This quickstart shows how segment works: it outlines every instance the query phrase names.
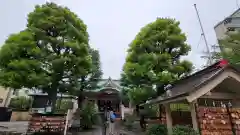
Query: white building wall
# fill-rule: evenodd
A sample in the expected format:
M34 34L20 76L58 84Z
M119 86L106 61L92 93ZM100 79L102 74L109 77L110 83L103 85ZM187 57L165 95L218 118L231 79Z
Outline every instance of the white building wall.
M10 89L6 89L6 88L0 86L0 107L7 107L10 103L11 98L12 94L12 91Z
M225 38L226 37L227 27L222 23L220 24L216 27L214 28L215 30L216 35L217 39L217 40L221 40Z
M228 30L226 29L230 28L234 28L236 32L237 31L240 30L240 10L238 10L238 11L225 19L221 22L217 25L214 28L216 35L217 39L220 40L225 38L226 36L226 32L228 32ZM226 21L223 21L228 19L229 18L230 18L230 22L226 23L223 23Z

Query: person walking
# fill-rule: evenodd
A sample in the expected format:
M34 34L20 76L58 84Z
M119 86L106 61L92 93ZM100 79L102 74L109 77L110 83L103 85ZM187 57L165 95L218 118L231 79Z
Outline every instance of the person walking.
M114 132L115 125L115 122L116 116L113 111L114 110L110 110L109 113L109 121L108 119L109 123L109 135L114 135L115 130Z
M143 109L145 108L141 106L139 109L141 110L139 110L140 120L140 125L143 131L147 130L146 129L146 123L145 119L146 115L146 111Z

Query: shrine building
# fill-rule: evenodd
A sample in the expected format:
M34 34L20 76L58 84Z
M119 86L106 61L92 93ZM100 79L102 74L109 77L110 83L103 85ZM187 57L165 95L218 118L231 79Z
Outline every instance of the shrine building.
M111 77L107 78L109 79L102 79L99 83L99 89L91 90L85 90L85 95L87 100L96 103L100 112L105 110L107 108L112 108L115 112L120 114L121 110L122 101L121 100L121 90L120 81L118 80L111 79ZM129 105L124 105L127 106Z
M121 91L120 80L115 80L110 78L112 77L107 78L109 79L101 79L98 84L99 89L89 90L84 90L85 101L90 101L94 102L97 106L99 111L102 112L106 109L109 108L113 109L119 117L121 116L124 109L129 109L127 108L129 104L130 103L128 103L124 105L122 104L121 95ZM35 99L34 100L32 106L32 110L35 110L39 112L39 110L41 110L40 112L42 112L48 101L48 98L46 93L36 93L28 95L31 96ZM68 95L62 94L58 94L58 98L70 99L74 99L72 100L74 104L75 105L73 105L75 109L77 108L76 103L77 105L76 97Z

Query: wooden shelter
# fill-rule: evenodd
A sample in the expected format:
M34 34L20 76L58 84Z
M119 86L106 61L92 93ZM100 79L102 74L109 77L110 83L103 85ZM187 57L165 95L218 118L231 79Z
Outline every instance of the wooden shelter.
M166 124L168 129L168 133L171 135L172 133L173 121L176 120L172 118L172 111L170 107L171 104L185 104L189 105L190 116L192 120L191 125L196 131L200 131L202 135L214 134L225 135L240 134L240 89L239 91L240 83L240 74L239 70L232 66L228 64L227 60L222 60L208 67L185 78L180 80L173 84L171 89L169 90L163 95L155 99L145 102L148 104L160 104L164 106L166 120Z
M30 98L31 96L33 100L32 99L31 108L30 112L35 112L42 113L46 111L46 106L47 108L49 98L47 94L48 93L36 93L32 94L29 94ZM76 97L70 95L58 94L57 95L57 99L67 99L71 101L72 101L73 105L72 103L72 107L70 107L71 109L74 105L74 102L76 102Z

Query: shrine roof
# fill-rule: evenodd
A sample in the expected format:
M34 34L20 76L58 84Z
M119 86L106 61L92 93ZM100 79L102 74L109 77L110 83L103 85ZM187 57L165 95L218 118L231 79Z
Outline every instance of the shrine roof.
M99 88L100 89L90 90L88 91L94 92L98 92L102 90L109 89L114 89L118 91L122 90L121 89L120 82L120 80L113 79L110 77L107 79L101 79L98 84Z
M100 86L104 86L106 83L111 82L111 84L115 85L114 86L118 85L116 86L120 87L120 80L114 79L113 80L110 76L108 79L101 79L98 84Z
M147 101L149 104L154 103L162 101L188 95L189 93L194 91L198 88L205 84L216 77L217 76L227 68L231 68L239 72L237 69L229 65L227 61L225 60L220 60L222 61L217 62L210 66L193 74L173 83L170 89L166 92L163 95L151 100Z
M86 92L99 92L103 90L109 89L118 90L116 91L121 91L120 80L113 79L110 77L107 79L101 79L98 84L99 89L98 87L98 89L90 90L86 90ZM29 96L47 96L47 93L38 92L36 93L31 93L27 95ZM74 96L62 94L62 96L59 92L57 95L59 97L63 96L61 97L66 98L74 97Z

